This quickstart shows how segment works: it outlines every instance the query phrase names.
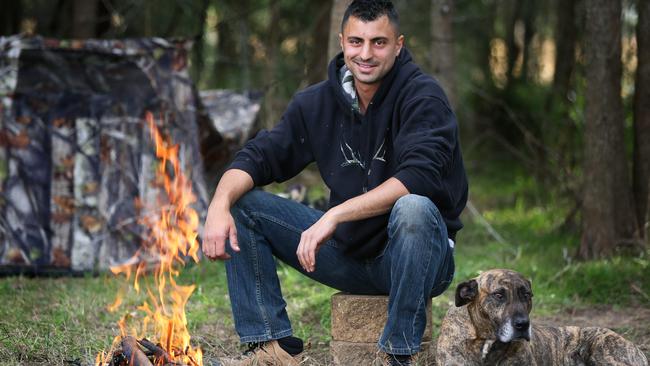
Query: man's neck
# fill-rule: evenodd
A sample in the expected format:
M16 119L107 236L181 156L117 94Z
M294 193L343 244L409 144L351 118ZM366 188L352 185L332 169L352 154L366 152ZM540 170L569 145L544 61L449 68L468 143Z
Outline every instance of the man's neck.
M367 84L359 82L355 79L355 87L359 103L359 108L361 113L365 114L368 106L378 89L381 83L379 82L371 84Z

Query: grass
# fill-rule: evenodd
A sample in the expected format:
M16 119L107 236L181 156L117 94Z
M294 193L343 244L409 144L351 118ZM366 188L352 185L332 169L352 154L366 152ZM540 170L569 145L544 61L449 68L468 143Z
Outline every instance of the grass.
M555 311L558 307L597 304L628 305L648 305L650 289L650 259L647 252L632 256L619 255L605 260L581 262L575 260L574 256L578 249L580 238L576 233L565 232L561 230L567 211L563 206L561 199L553 198L551 194L539 194L534 180L519 173L511 177L494 175L475 177L472 201L482 209L482 214L505 239L505 243L496 242L482 226L472 222L472 217L465 216L465 221L470 223L461 233L458 255L461 269L455 279L472 277L471 271L497 267L511 268L521 272L531 279L536 296L535 303L540 313ZM546 201L534 202L541 197L547 196Z
M456 254L457 273L452 288L433 302L434 329L437 329L453 295L453 289L459 282L475 276L482 270L499 267L516 269L532 279L535 295L535 315L551 314L566 308L578 308L604 304L618 307L633 306L650 306L650 261L647 254L589 262L578 262L572 259L580 239L576 235L558 230L566 214L560 200L549 198L550 203L544 204L533 180L515 172L510 174L472 176L472 202L495 231L503 237L503 241L496 240L475 216L465 213L464 220L466 227L459 233ZM90 364L98 352L109 347L113 337L118 334L117 321L121 314L108 313L105 309L113 300L121 284L109 275L94 277L72 278L34 278L16 277L0 278L0 363L4 365L42 364L63 365L75 360ZM181 276L180 283L195 283L197 287L187 307L189 327L194 339L207 353L213 355L231 351L237 342L232 323L223 263L203 262L186 267ZM329 298L336 291L306 279L287 266L279 265L279 273L296 335L324 347L329 340ZM128 296L127 303L134 305L140 300Z
M83 359L92 360L97 352L110 343L116 331L115 323L106 312L102 311L117 288L116 283L105 278L58 278L32 279L20 277L13 277L0 280L0 297L3 305L0 309L0 358L3 364L17 364L48 363L61 364L66 360Z

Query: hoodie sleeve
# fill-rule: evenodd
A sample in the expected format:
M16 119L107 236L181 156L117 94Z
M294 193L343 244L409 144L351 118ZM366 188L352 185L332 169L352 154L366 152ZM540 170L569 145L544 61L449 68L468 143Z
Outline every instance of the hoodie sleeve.
M405 117L394 142L396 159L398 163L397 170L394 176L403 183L410 193L428 197L436 204L446 203L450 200L449 193L444 181L448 170L452 162L458 136L458 130L455 116L446 103L437 97L429 96L421 96L411 101L403 107L402 113Z
M309 144L308 137L300 107L294 98L287 108L279 123L271 130L262 130L238 152L228 169L240 169L251 175L255 186L263 186L274 181L282 182L296 175L308 164L313 161L313 154Z

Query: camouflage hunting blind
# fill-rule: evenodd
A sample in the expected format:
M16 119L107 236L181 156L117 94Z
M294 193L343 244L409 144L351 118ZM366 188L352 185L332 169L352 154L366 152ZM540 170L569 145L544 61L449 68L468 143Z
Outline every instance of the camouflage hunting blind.
M197 200L195 210L204 213L207 200L198 137L197 94L189 78L187 58L190 43L155 39L113 41L109 40L64 41L15 36L0 39L0 272L63 270L75 272L103 269L129 259L141 243L141 229L138 220L141 209L136 202L151 202L161 188L155 184L155 151L144 117L147 111L152 112L162 133L180 145L179 156L184 174L190 177Z

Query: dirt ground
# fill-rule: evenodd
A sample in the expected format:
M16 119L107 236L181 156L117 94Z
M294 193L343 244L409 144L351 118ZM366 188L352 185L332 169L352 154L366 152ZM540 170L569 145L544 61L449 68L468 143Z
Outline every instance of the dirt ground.
M650 360L650 308L638 307L624 307L596 306L588 309L566 309L554 315L537 318L533 317L532 321L538 324L551 325L574 325L583 327L592 326L605 327L614 330L636 344L646 355ZM236 354L242 350L238 345L237 337L231 327L224 324L206 325L197 333L203 335L195 339L200 342L205 353L205 366L218 365L215 361L218 357ZM328 346L325 342L317 344L310 344L311 348L305 352L306 359L303 365L318 366L332 365L332 359L329 353ZM428 363L429 366L435 363Z

